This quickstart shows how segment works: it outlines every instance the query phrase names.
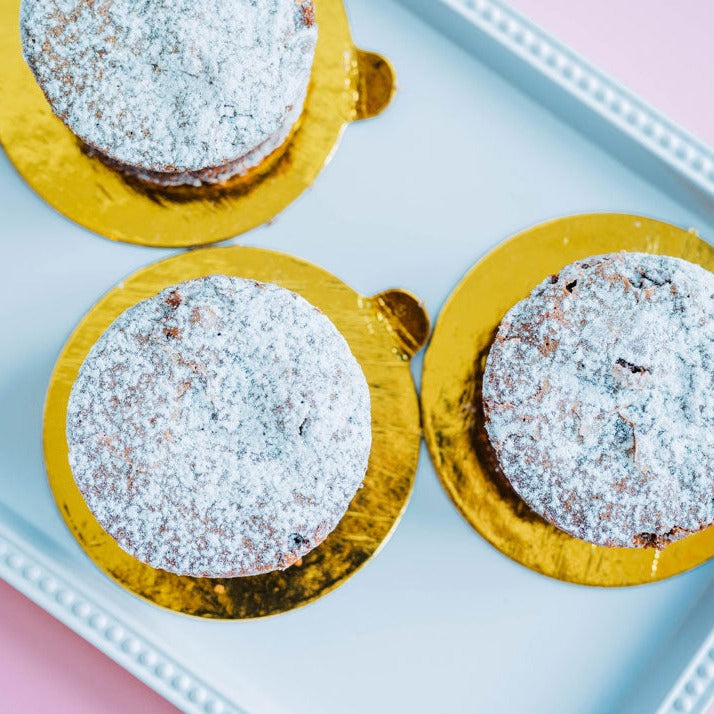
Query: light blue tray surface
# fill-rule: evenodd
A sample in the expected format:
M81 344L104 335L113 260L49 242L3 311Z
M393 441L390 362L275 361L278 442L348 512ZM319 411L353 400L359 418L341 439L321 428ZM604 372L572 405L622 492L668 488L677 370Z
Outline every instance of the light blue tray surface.
M46 484L40 446L43 394L57 354L76 322L103 292L134 270L171 253L108 242L82 230L52 211L21 181L2 154L0 158L0 234L2 241L0 296L0 503L32 523L49 541L27 532L78 584L236 702L254 711L317 714L376 712L600 712L614 710L656 649L661 646L714 575L713 564L660 584L630 589L587 589L549 580L507 560L473 532L446 498L423 449L414 497L399 530L377 559L340 589L309 607L278 618L248 623L209 623L179 617L145 604L108 582L83 555L60 520ZM271 225L242 238L244 243L291 252L325 267L367 295L394 286L409 288L423 298L432 317L466 270L483 254L513 233L547 219L575 212L612 211L640 213L698 229L703 237L714 237L714 228L621 164L544 109L393 1L351 0L348 4L357 44L385 53L397 67L400 91L384 116L349 128L334 159L310 191Z

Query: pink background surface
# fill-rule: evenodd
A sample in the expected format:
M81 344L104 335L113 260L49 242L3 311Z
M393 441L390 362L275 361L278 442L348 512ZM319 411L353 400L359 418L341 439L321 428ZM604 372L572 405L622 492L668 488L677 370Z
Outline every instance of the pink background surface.
M8 585L0 580L0 692L2 696L1 711L21 714L80 714L84 712L101 712L105 714L126 714L130 712L145 714L166 714L176 712L175 708L107 657Z
M710 144L714 144L714 66L709 36L714 23L714 3L709 0L567 0L513 0L513 5L676 121ZM107 714L140 711L144 714L171 712L175 709L105 656L8 586L0 582L0 686L4 710L28 714L51 711L57 714L101 711Z
M714 25L714 3L709 0L534 0L510 0L513 6L618 81L632 90L709 145L714 147L714 64L710 33Z

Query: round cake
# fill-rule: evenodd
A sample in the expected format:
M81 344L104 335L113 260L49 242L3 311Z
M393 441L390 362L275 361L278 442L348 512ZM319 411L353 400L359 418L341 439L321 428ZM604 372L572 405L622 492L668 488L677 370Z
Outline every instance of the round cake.
M160 185L217 183L255 167L286 140L302 111L314 57L317 33L313 0L212 0L203 3L192 0L22 0L20 22L24 55L54 112L92 151L123 172Z
M71 469L77 485L97 520L123 549L146 564L182 575L217 577L248 576L286 568L321 543L342 518L365 476L371 444L370 397L364 375L343 337L327 317L301 297L278 286L219 275L183 282L122 312L95 344L81 366L69 399L66 428Z
M714 523L714 275L698 266L672 257L635 253L619 253L588 258L567 266L558 274L546 279L505 315L488 356L483 382L483 399L486 429L504 474L528 506L562 531L592 543L607 546L659 548Z

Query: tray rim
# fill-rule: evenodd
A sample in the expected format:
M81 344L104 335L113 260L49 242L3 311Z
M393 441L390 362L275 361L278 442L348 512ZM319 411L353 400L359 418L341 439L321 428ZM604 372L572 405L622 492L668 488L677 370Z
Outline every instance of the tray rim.
M621 711L625 714L709 714L714 700L714 607L714 586L710 583L699 598L685 614L684 619L668 641L656 650L647 666L628 693Z
M489 37L510 55L524 62L532 69L567 93L576 103L593 111L621 135L634 141L671 170L710 197L714 197L714 150L572 50L502 0L398 0L402 5L419 12L415 5L441 6L455 13L468 24ZM124 621L96 603L83 587L71 584L52 563L51 559L24 534L22 528L13 527L13 521L23 519L12 510L7 518L0 502L0 578L55 617L183 711L188 712L205 712L211 701L219 712L249 713L197 677ZM714 628L700 637L685 668L671 675L673 681L657 704L658 714L681 712L704 714L714 689ZM128 640L144 645L159 658L151 665L123 650L121 645ZM200 704L190 700L186 693L199 685L208 696ZM117 642L106 635L114 625L124 631L125 637ZM107 622L103 628L91 625L92 615L104 616ZM52 593L43 590L41 585L47 578L58 586ZM156 671L162 663L172 668L170 676L161 676ZM182 677L191 684L185 691L173 681ZM86 620L74 611L86 612L85 604L92 611ZM694 615L701 609L695 604Z
M450 27L437 27L435 14L441 10L451 14L470 30L488 38L511 57L520 61L538 78L555 86L577 105L592 112L622 139L628 139L652 158L709 199L714 198L714 149L596 66L503 0L398 0L403 5L424 18L431 26L448 31ZM706 714L714 699L714 627L709 619L704 622L706 601L693 606L689 619L698 622L699 637L689 635L681 645L691 653L685 659L672 664L676 669L658 673L666 680L657 687L657 701L649 701L659 714ZM652 665L645 680L652 695L651 675L656 668ZM680 644L683 636L674 634L673 644ZM457 36L449 36L451 40L463 39L460 27ZM627 711L639 712L637 705ZM489 63L480 54L479 61ZM531 93L538 100L538 90Z
M707 710L714 698L714 642L714 629L711 629L683 670L657 710L657 714L706 714ZM695 606L693 617L697 616L699 607Z
M431 26L437 26L436 13L444 10L470 29L486 37L512 57L520 61L539 78L554 85L576 104L592 111L622 138L629 138L652 157L660 161L694 187L710 198L714 197L714 149L596 66L503 0L398 0L401 4L424 18ZM487 58L479 51L479 60L490 64ZM457 29L458 39L462 39L462 27ZM539 90L530 93L538 100ZM441 30L453 28L436 27Z
M52 562L51 558L22 534L18 528L13 529L0 511L0 577L9 584L93 645L181 710L188 713L210 712L214 714L247 714L246 710L227 698L168 654L149 637L139 634L136 629L101 605L82 587L71 583ZM203 693L194 699L197 691Z

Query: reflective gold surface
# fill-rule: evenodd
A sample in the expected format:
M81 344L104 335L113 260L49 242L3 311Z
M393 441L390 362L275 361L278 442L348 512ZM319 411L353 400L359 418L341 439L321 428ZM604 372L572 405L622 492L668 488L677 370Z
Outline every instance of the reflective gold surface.
M422 385L422 411L426 441L442 485L466 520L486 539L506 555L529 568L552 577L579 584L607 586L635 585L663 579L697 566L714 555L714 527L669 546L663 551L597 547L563 533L529 510L494 467L494 459L482 424L481 385L485 360L498 325L506 311L526 295L546 276L557 272L566 264L588 256L622 250L665 254L680 257L714 271L714 249L695 234L668 224L640 217L616 214L594 214L563 218L529 229L498 246L475 265L453 292L440 314L425 360Z
M347 122L377 115L389 102L394 91L394 73L387 59L354 48L342 0L315 0L319 33L312 76L304 111L296 130L286 144L248 174L217 187L160 189L128 179L83 152L80 142L54 115L22 57L18 25L19 0L0 0L0 141L20 174L47 202L70 219L111 239L151 246L178 247L212 243L243 233L273 218L310 186L333 152Z
M393 531L406 506L413 485L420 443L419 405L410 370L410 359L425 343L429 332L429 319L414 295L396 289L365 298L322 269L284 254L247 247L227 247L191 251L144 268L115 287L89 311L65 345L53 373L47 395L44 422L44 450L50 485L66 524L95 564L127 589L163 607L187 614L218 619L254 618L281 613L307 603L337 587L374 556ZM364 487L358 493L342 521L325 542L288 570L249 578L217 579L182 577L151 568L124 552L92 516L73 479L69 466L65 427L68 398L80 366L93 344L117 316L127 308L177 282L216 273L221 273L275 283L299 293L326 313L343 334L364 371L369 384L372 403L373 443Z

